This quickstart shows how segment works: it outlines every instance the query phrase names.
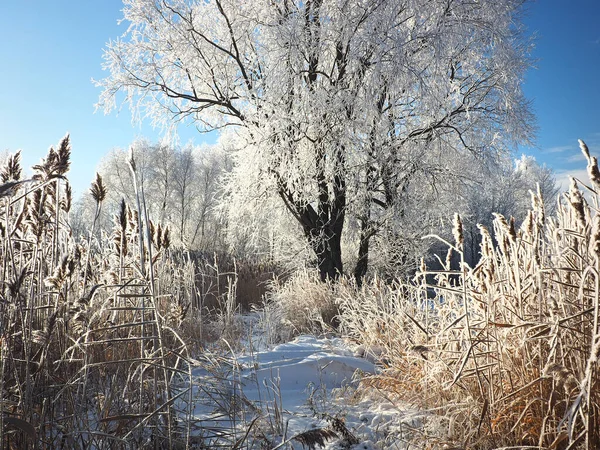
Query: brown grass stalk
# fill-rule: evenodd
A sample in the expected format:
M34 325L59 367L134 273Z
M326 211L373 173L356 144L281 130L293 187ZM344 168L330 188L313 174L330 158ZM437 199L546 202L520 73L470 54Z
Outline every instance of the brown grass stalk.
M574 180L568 193L562 197L555 217L546 217L540 192L532 194L532 208L521 227L497 215L494 222L494 244L487 230L482 227L481 260L473 267L467 267L461 257L459 270L429 271L422 266L414 284L390 286L376 282L360 289L352 288L338 293L343 330L370 348L378 348L381 362L386 368L383 374L368 378L364 384L382 390L387 398L410 403L417 407L430 410L438 420L448 425L444 434L439 427L423 436L432 448L447 446L482 449L527 447L560 449L575 448L591 449L600 446L599 412L600 408L600 386L597 375L597 362L600 350L599 309L598 210L590 205ZM447 245L460 255L460 227L455 223L456 245ZM595 159L588 155L591 178L596 175Z

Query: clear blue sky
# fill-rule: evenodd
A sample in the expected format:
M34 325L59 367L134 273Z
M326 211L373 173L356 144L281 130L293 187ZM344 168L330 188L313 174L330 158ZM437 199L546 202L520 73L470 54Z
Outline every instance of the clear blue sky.
M529 71L524 88L525 94L532 100L539 127L537 149L527 151L553 168L563 181L568 173L585 179L585 160L578 147L577 139L584 139L593 154L600 157L600 25L600 2L596 0L541 0L530 5L525 21L530 33L537 33L536 46L533 56L537 59L536 68Z
M100 92L91 82L92 78L103 78L101 64L103 44L125 32L125 25L116 25L122 10L121 0L39 0L17 1L2 0L0 7L0 150L21 150L26 167L37 163L46 153L49 145L55 145L67 131L71 134L73 153L70 177L77 195L87 189L102 156L115 147L126 148L136 137L143 136L156 141L161 134L148 126L133 128L127 107L119 114L93 113ZM529 71L524 92L533 102L539 128L537 149L526 149L539 160L553 167L561 177L566 170L573 173L585 168L577 146L577 138L585 139L594 154L600 155L600 85L597 77L600 71L600 2L592 0L541 0L529 5L526 21L528 32L538 34L534 54L537 68ZM184 143L193 137L198 144L206 138L189 128L180 130Z
M49 147L56 144L68 131L71 135L72 151L72 166L68 175L77 196L87 189L94 178L95 171L102 156L115 147L127 148L136 137L147 137L156 142L161 133L148 125L142 128L132 126L130 110L126 107L119 113L106 116L101 111L94 113L100 90L93 85L91 78L100 79L105 75L101 68L103 48L109 39L118 37L126 31L126 24L118 25L117 21L122 17L122 0L0 0L0 150L16 151L21 148L23 162L26 167L36 164L45 156ZM186 143L193 136L198 144L204 138L192 128L181 130L181 140Z

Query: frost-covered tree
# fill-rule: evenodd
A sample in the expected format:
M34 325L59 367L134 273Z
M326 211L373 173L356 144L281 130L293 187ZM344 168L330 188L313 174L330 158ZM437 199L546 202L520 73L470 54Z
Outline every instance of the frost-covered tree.
M371 239L379 234L394 235L394 223L404 217L409 194L417 192L416 182L434 186L455 175L453 160L461 160L465 154L482 155L505 150L512 143L530 138L530 113L519 87L527 64L527 48L520 34L519 13L524 0L469 1L461 0L257 0L250 2L234 0L124 0L124 18L130 25L125 36L107 44L104 67L110 74L98 83L103 89L98 106L111 111L123 93L138 118L149 118L165 127L189 118L202 132L233 126L239 142L232 179L237 211L245 205L257 206L256 199L276 199L294 219L314 253L322 279L337 277L342 271L342 233L350 218L358 223L356 276L359 280L366 272Z
M225 249L225 231L223 227L222 213L217 208L220 192L218 183L224 172L230 170L229 158L220 145L188 146L180 148L162 143L153 144L145 140L138 140L132 144L136 160L136 169L140 189L143 190L145 206L153 223L168 226L173 244L189 250L198 250L212 252ZM131 172L128 168L129 152L123 149L114 149L104 157L98 169L107 188L107 197L104 203L101 215L98 220L98 230L110 233L114 225L114 216L119 212L122 198L130 207L135 205L135 194ZM87 222L93 217L94 202L87 192L76 205L74 214L75 220L74 233L78 235L85 232Z
M515 160L504 158L489 167L482 168L479 174L472 176L472 182L462 190L455 209L461 213L465 238L465 258L469 264L475 264L479 259L481 235L477 225L481 224L491 230L495 214L501 214L508 219L513 218L519 226L526 216L527 212L532 206L532 200L531 193L540 193L545 202L545 211L549 216L554 214L556 206L556 201L559 191L553 171L544 165L540 165L534 157L524 155L519 159Z

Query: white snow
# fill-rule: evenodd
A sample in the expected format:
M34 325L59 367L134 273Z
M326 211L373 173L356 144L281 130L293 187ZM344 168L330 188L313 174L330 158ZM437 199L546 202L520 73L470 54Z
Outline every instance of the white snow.
M352 444L337 431L339 438L326 441L325 449L342 449L408 448L405 442L407 430L420 425L419 417L412 410L383 401L356 397L357 377L378 372L376 365L351 351L347 342L339 338L318 338L311 336L299 336L291 341L259 352L242 354L234 359L226 376L229 389L216 404L227 403L241 405L242 414L215 410L213 401L196 406L195 415L201 426L218 428L237 427L244 431L255 417L260 417L260 423L274 448L302 449L302 444L292 438L300 433L319 428L332 429L332 418L343 420L347 429L356 439ZM210 375L203 369L197 368L194 373L199 392L210 382ZM231 400L239 396L242 400L238 403Z
M246 355L238 358L237 362L243 366L244 392L249 399L258 400L260 387L275 381L282 395L282 403L285 409L293 410L300 403L306 403L307 395L307 388L312 387L330 390L350 385L353 377L357 370L367 373L375 373L376 369L373 363L354 356L344 347L341 339L319 339L309 336L300 336L291 342L279 345L269 351L260 352L254 355Z

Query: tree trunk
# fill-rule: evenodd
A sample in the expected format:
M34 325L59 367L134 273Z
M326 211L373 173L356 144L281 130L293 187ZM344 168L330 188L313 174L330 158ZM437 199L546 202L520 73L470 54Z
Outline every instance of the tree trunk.
M304 234L315 254L317 261L317 267L322 281L337 280L343 273L341 241L345 217L346 198L345 193L345 184L341 182L337 185L344 188L338 188L334 201L329 197L322 196L318 209L313 208L310 204L304 205L294 202L293 192L279 188L279 193L289 211L293 214L303 229Z
M341 236L334 234L327 239L320 242L314 248L317 258L317 265L319 272L321 281L334 281L338 279L343 272L343 268L341 250Z
M375 167L377 144L374 126L370 135L369 164L366 170L366 185L367 197L365 201L363 214L359 218L361 225L359 242L358 259L354 271L354 275L357 286L361 287L363 281L368 269L369 257L370 239L376 232L373 224L371 220L371 208L374 201L373 194L377 187L377 171ZM378 103L380 112L383 107L384 95Z
M367 272L369 259L369 252L370 240L372 233L368 229L368 225L367 220L361 220L361 227L358 257L354 272L354 276L358 287L361 287L364 278Z

